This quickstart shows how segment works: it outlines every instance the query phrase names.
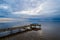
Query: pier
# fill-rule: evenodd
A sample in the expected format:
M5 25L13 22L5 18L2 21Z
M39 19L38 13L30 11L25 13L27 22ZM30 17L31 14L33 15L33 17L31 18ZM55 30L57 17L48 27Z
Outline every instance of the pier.
M4 29L0 29L0 38L5 37L10 35L14 35L14 34L26 32L34 30L35 31L41 30L41 24L29 24L31 25L26 25L18 27L10 28Z

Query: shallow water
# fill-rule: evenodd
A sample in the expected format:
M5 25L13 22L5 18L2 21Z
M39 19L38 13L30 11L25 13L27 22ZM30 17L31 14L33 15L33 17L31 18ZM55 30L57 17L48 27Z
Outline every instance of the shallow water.
M29 22L23 22L19 21L15 21L13 22L4 22L6 23L2 22L4 23L0 23L0 29L4 29L8 28L17 27L27 25L31 23Z
M38 40L60 40L60 22L39 22L39 24L41 24L41 30L37 31L26 32L26 33L19 34L12 37L9 37L9 38L4 38L9 40L14 40L15 39L15 40L21 40L22 39L22 40L37 40L38 39ZM23 36L24 36L24 37ZM24 39L23 38L24 38Z
M41 23L42 27L41 25L42 31L41 29L42 33L41 36L44 38L46 38L46 40L60 40L60 22L43 22Z

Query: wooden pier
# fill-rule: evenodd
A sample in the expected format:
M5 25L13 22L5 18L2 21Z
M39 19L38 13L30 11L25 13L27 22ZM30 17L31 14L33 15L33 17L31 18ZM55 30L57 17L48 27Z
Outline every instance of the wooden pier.
M0 29L0 33L6 32L7 31L8 33L8 31L10 32L6 35L0 36L0 37L4 37L9 35L18 33L19 32L31 31L32 30L36 31L41 30L41 24L31 24L29 25L28 25L17 27L4 29ZM1 35L2 34L0 34L0 35Z

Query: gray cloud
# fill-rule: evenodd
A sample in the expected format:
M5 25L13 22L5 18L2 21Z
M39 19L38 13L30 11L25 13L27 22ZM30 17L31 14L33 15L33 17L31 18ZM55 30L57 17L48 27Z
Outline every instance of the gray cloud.
M14 15L14 17L19 17L21 19L21 18L24 18L25 20L28 20L28 18L40 18L40 19L46 19L47 17L48 19L52 19L53 17L55 17L55 16L57 17L58 15L60 15L60 11L59 10L60 10L60 0L5 0L8 3L9 6L11 6L11 10L14 10L11 12L12 13L12 15ZM38 14L38 15L34 15L34 14ZM18 12L15 14L15 12ZM30 15L30 14L33 14L33 15ZM25 12L24 14L23 12ZM27 13L26 15L25 13ZM28 16L27 14L29 14ZM42 10L41 10L42 9ZM32 11L33 11L33 12ZM37 11L37 12L36 11ZM13 16L12 16L13 17ZM27 19L26 18L27 18Z

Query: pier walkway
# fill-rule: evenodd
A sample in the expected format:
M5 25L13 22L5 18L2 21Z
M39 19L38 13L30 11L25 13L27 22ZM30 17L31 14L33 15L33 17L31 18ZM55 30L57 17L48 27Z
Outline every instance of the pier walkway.
M31 25L27 25L19 27L10 28L4 29L0 29L0 38L1 38L12 35L19 33L21 33L34 30L34 31L41 30L41 25L37 24L29 24Z

